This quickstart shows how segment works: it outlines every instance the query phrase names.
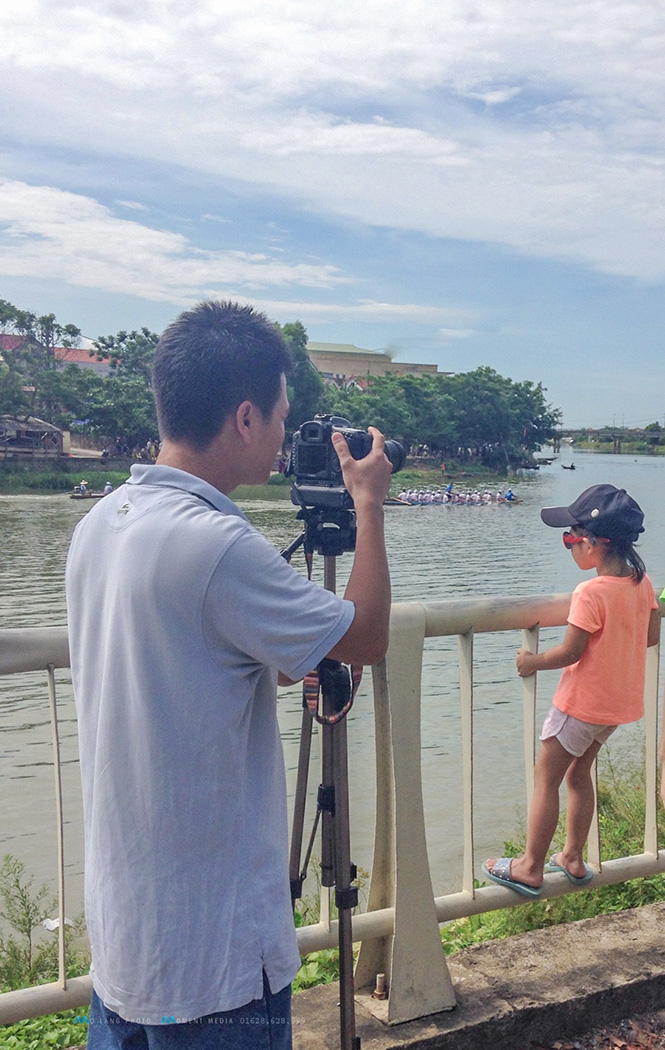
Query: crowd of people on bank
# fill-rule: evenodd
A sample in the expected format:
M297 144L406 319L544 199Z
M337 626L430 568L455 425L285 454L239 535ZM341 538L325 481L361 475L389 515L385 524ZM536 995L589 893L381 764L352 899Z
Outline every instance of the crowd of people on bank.
M118 436L114 441L107 444L102 450L101 455L103 459L118 457L130 458L142 462L156 462L157 457L161 446L159 439L151 439L141 446L137 445L130 447L128 443Z

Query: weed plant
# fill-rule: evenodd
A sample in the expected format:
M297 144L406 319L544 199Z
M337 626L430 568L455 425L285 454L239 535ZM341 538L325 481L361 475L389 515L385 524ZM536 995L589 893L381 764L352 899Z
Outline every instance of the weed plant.
M36 984L53 982L58 976L58 931L47 933L41 925L44 918L52 916L58 906L45 885L35 889L33 877L27 877L23 863L7 854L0 869L0 917L12 932L0 933L0 991L9 991ZM88 1008L28 1020L0 1028L0 1046L5 1050L39 1050L51 1047L78 1047L86 1044ZM89 963L88 953L79 940L84 931L83 915L71 923L67 938L66 973L69 978L87 973Z
M304 989L331 982L339 979L339 948L329 948L310 953L302 958L301 967L293 983L293 991L298 992ZM315 885L312 893L302 898L295 913L295 927L315 924L319 921L320 911L320 862L313 854L311 861ZM365 899L369 881L369 872L359 867L356 882L360 903ZM331 919L336 917L334 905L331 898L330 911Z

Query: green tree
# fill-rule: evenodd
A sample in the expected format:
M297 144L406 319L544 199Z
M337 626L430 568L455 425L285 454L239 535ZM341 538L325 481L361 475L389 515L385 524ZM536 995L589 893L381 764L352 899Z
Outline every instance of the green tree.
M331 410L334 414L348 419L352 427L365 429L370 425L376 426L385 436L404 441L404 434L409 428L411 418L408 404L399 385L392 376L372 378L366 393L356 386L344 388L331 387L329 393Z
M290 405L289 414L285 423L287 435L293 432L304 422L312 418L315 414L327 411L327 400L325 384L318 371L309 358L307 351L307 331L299 320L282 326L281 331L293 354L294 365L288 380L287 389Z
M95 357L100 361L107 362L114 373L141 377L150 388L150 376L155 350L160 336L143 326L140 330L134 330L130 332L120 331L117 335L101 336L94 341L90 355Z
M451 425L458 447L477 456L489 466L517 467L529 461L534 451L553 435L561 417L561 412L546 403L542 384L529 381L515 383L488 367L481 367L472 372L446 377L445 385L450 397ZM456 449L450 448L449 453L454 454Z
M139 330L101 337L94 341L90 355L109 364L111 371L103 380L86 411L86 417L93 432L111 438L119 435L129 447L140 446L156 436L158 431L156 412L150 378L152 363L159 335L144 327Z
M644 428L645 430L647 439L650 445L654 448L660 444L663 440L663 429L657 420L654 422L649 424Z
M0 400L7 406L6 411L23 412L37 415L51 421L51 417L60 407L53 400L53 384L48 380L58 367L56 347L71 348L77 346L81 335L80 329L71 324L61 325L53 314L39 316L29 311L21 310L4 300L0 300L0 331L13 337L13 347L3 350L3 359L7 370L4 374L0 373Z

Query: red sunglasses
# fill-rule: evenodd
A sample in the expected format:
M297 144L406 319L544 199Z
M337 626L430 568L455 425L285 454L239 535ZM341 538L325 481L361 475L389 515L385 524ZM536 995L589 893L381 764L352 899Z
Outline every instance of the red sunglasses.
M590 537L582 536L577 536L568 531L565 531L562 536L564 546L567 550L571 550L574 545L582 542ZM602 537L593 537L592 544L595 542L610 543L609 539Z

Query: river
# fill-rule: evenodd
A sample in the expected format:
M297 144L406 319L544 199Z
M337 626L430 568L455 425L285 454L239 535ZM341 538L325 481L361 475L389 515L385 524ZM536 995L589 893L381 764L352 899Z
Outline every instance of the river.
M644 509L646 530L639 548L658 591L665 583L664 459L571 452L567 447L554 463L515 478L512 485L523 502L515 506L386 508L386 528L394 601L532 594L571 591L581 576L561 543L560 531L544 527L538 513L542 506L568 504L588 485L607 481L627 490ZM55 846L53 784L46 693L43 675L0 677L0 849L21 859L37 884L55 885ZM524 799L521 721L521 687L513 662L520 635L479 636L475 643L475 731L474 813L477 859L494 854L518 827ZM63 568L72 530L89 505L59 495L0 496L0 627L51 626L65 623ZM426 641L423 678L422 766L432 880L436 894L459 888L461 771L456 642L450 638ZM363 868L370 865L373 834L374 754L371 675L367 672L348 722L353 857ZM81 908L82 844L75 716L68 673L57 673L66 798L66 832L69 914ZM300 533L294 510L288 499L256 499L241 502L250 519L280 549ZM281 690L279 705L290 797L293 791L301 720L300 689ZM639 727L618 731L607 750L614 763L639 747ZM556 672L538 677L538 718L541 722L559 676ZM342 590L352 557L346 554L338 562L338 590ZM543 646L554 644L562 631L543 632ZM297 553L293 565L302 570L302 557ZM561 469L574 458L576 471ZM310 775L313 789L318 782L314 767ZM320 558L314 572L321 579Z

